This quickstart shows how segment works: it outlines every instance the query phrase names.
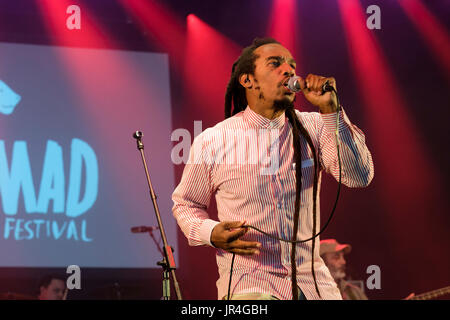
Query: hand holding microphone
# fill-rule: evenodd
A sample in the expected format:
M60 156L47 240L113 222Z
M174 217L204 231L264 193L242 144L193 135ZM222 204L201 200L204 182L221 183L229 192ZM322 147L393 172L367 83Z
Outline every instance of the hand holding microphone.
M312 104L319 107L321 113L333 113L338 110L338 106L336 94L333 90L336 90L336 80L332 77L326 77L310 74L304 79L298 76L292 76L286 84L286 85L291 91L296 92L302 91L306 99Z

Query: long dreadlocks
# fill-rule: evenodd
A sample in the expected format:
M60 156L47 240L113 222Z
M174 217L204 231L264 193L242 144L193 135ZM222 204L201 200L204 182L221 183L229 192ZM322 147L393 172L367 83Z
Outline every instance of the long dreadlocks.
M312 253L312 258L311 269L316 290L320 298L320 294L316 279L314 267L314 258L316 227L316 204L318 184L318 167L319 169L317 154L311 138L297 116L293 107L286 109L285 113L292 127L294 156L295 161L296 187L296 191L294 221L294 228L292 237L291 258L292 290L293 299L296 300L298 296L298 291L296 279L296 246L298 227L302 185L301 156L301 151L300 134L305 138L312 151L314 159L313 209ZM248 103L247 101L245 88L239 82L239 77L243 74L254 74L255 68L255 62L258 57L254 52L258 47L268 44L281 44L273 38L256 38L250 46L245 48L240 57L233 63L231 77L228 83L225 98L225 119L246 109Z

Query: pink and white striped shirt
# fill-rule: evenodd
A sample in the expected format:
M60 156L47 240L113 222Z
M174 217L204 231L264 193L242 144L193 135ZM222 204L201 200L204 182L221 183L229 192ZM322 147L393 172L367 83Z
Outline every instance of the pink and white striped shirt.
M243 221L279 238L292 239L296 184L294 156L291 125L284 113L271 121L248 108L206 130L196 137L191 148L189 159L185 167L181 181L173 193L173 213L181 229L192 246L211 245L210 238L212 230L218 222L210 219L206 211L212 195L216 197L219 221ZM272 239L250 228L241 240L259 241L262 245L259 255L246 256L236 255L232 277L231 294L254 293L266 293L281 299L292 299L290 256L291 244ZM342 167L342 183L349 187L366 187L372 179L374 172L371 154L366 146L363 132L351 123L343 110L339 114L339 138ZM338 180L339 176L335 134L337 113L327 114L300 112L296 110L296 114L310 135L318 155L320 166L317 206L317 233L320 229L320 210L319 201L321 173L324 169ZM305 139L301 136L302 160L302 183L299 227L297 239L311 238L313 222L313 155ZM296 245L297 283L307 299L319 299L311 273L312 241ZM317 282L322 299L342 299L339 290L319 254L319 237L317 237L314 255ZM227 294L232 254L218 248L216 256L220 276L217 282L219 300Z

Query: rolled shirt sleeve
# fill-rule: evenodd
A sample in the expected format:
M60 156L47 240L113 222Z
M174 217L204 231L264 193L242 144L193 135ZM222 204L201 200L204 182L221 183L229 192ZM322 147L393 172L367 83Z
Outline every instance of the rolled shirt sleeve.
M317 120L319 139L319 157L321 164L325 171L332 174L339 181L339 167L335 136L336 128L336 120L339 115L339 125L338 132L341 162L342 179L342 183L349 187L364 187L369 185L374 175L374 167L371 154L366 145L364 133L356 126L351 123L343 109L339 112L327 114L319 114L320 119Z

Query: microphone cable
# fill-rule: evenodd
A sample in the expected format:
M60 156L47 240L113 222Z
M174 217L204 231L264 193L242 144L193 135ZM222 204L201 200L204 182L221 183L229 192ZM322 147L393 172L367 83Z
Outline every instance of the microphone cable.
M309 238L304 240L295 240L297 241L283 239L279 237L270 234L256 227L249 225L243 225L242 228L249 228L254 230L266 236L275 240L287 243L302 243L313 240L325 231L332 219L334 215L340 195L342 175L342 170L340 153L339 138L339 118L342 110L337 92L333 86L328 85L329 91L335 92L337 103L337 110L336 125L335 134L337 154L338 160L339 174L338 187L335 202L329 217L327 221L320 231L316 234ZM232 260L230 269L230 273L228 289L227 300L230 300L230 294L233 270L235 258L235 253L232 253ZM316 199L312 200L316 202Z

